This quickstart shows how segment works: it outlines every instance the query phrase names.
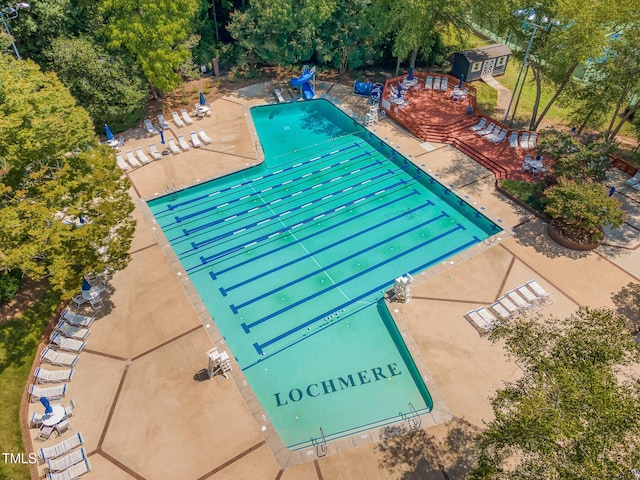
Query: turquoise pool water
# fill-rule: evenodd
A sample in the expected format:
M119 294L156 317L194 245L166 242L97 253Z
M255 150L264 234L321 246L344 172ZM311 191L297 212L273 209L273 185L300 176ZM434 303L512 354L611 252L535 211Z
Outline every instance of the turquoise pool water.
M224 337L284 444L291 448L305 448L317 441L321 428L327 440L392 423L416 413L428 412L434 404L381 298L397 276L418 273L474 245L501 230L496 225L325 100L255 107L251 112L265 155L264 164L148 202L149 206Z

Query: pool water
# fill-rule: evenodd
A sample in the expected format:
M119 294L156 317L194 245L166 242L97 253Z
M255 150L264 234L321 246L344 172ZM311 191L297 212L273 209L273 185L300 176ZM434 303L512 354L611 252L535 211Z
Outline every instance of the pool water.
M499 232L500 228L324 99L304 102L255 107L250 111L265 155L264 164L151 201L150 208L228 344L265 411L287 448L305 448L319 441L321 428L327 441L430 411L434 404L381 297L399 275L423 271Z

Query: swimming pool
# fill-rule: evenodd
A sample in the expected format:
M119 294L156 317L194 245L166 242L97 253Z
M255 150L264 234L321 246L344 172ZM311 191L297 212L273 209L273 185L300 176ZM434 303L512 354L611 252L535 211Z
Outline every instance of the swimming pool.
M499 232L500 228L324 99L305 102L255 107L250 111L266 158L264 164L148 202L157 221L226 340L257 397L285 445L295 450L317 443L321 429L327 441L430 411L434 404L381 297L399 275L423 271Z

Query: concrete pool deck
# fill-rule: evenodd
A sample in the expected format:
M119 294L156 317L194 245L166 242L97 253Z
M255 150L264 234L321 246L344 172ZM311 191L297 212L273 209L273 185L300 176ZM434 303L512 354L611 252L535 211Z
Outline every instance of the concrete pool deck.
M192 376L207 366L206 352L216 343L224 348L208 313L201 308L186 275L181 275L172 252L162 240L144 200L259 163L255 142L245 121L246 106L273 101L272 86L263 83L223 97L212 103L213 116L195 122L214 140L212 144L151 163L129 173L138 222L128 267L112 277L108 285L108 300L88 339L65 398L76 401L71 430L62 439L81 431L92 468L87 478L132 479L362 479L392 479L400 477L401 466L388 460L379 444L365 438L343 451L323 457L301 452L309 462L286 466L273 447L273 433L267 421L255 416L256 406L243 395L241 383L217 376L212 381L196 382ZM640 195L623 183L624 177L614 172L610 179L628 210L628 222L622 230L608 235L605 245L594 252L580 253L561 248L548 239L545 223L495 192L492 174L452 147L436 144L427 147L389 121L381 121L371 130L391 143L417 164L486 211L512 232L494 245L447 266L439 275L423 277L413 291L413 302L388 306L405 327L454 419L447 423L426 429L431 445L420 479L463 478L470 438L492 415L488 397L504 382L518 378L520 367L505 358L503 348L481 336L462 316L473 308L488 305L505 292L533 278L554 294L554 303L540 312L544 315L567 316L580 305L614 307L610 296L631 282L640 282ZM318 82L318 93L328 92L339 105L362 117L369 108L364 99L351 96L349 87ZM155 140L136 129L128 135L123 152L146 146ZM31 428L26 442L29 452L61 440L53 437L44 443L32 442L37 432ZM39 404L28 404L24 414L43 410ZM192 130L172 127L172 137Z

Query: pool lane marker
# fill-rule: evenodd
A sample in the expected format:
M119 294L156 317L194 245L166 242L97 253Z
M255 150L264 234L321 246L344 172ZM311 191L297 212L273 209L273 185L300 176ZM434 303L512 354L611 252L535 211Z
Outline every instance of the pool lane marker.
M359 141L351 144L347 144L342 148L331 153L325 154L285 168L277 171L278 172L271 172L262 176L256 177L250 180L245 181L231 187L227 187L214 192L210 192L205 195L203 195L175 204L167 204L165 213L184 206L231 190L241 186L245 186L258 181L275 176L287 171L292 170L301 166L309 164L320 159L329 157L337 153L341 153L368 143L363 141Z
M396 198L384 204L331 225L325 228L303 237L298 237L298 243L289 243L277 247L273 249L218 271L217 272L211 271L209 273L212 279L216 280L218 276L273 254L285 249L289 248L314 237L323 234L369 215L389 207L394 204L405 200L410 197L421 194L415 189L409 193ZM235 247L228 253L237 252L257 244L266 238L262 236L257 239L251 239L249 243ZM325 214L313 216L312 220L316 220L325 216ZM278 235L279 231L266 236L267 239Z
M288 330L281 334L263 343L254 343L253 345L259 355L264 355L264 348L269 346L325 318L330 314L338 310L349 307L350 305L386 288L390 285L387 283L377 286L340 305ZM410 274L416 274L443 260L452 256L467 248L480 242L479 237L473 236L472 240L449 251L412 270ZM292 305L278 312L278 314L297 305ZM248 334L247 330L243 323L243 327ZM319 292L316 296L325 292ZM254 322L253 327L257 323ZM271 315L270 318L275 315Z
M186 220L200 216L207 213L213 212L219 209L241 201L240 197L221 204L216 205L182 216L175 216L175 222L165 224L165 226L170 226L176 223L180 223ZM311 191L314 187L306 187L306 188L264 203L254 208L263 208L299 194L307 191ZM206 224L190 229L183 229L183 237L203 229L207 228L212 224ZM376 168L384 164L378 158L360 169ZM319 185L327 185L334 181L343 179L348 177L349 173L346 173L325 181ZM261 194L265 193L274 189L273 185L262 190L255 192L247 196L255 196L259 198ZM365 152L359 156L370 156L370 152ZM398 172L390 169L386 170L390 172ZM295 181L302 179L302 177L298 177ZM279 188L280 185L274 186Z
M423 227L440 219L450 217L446 212L442 211L439 215L402 231L357 251L329 264L321 266L315 270L286 283L254 297L238 305L231 304L230 307L234 314L237 314L240 309L259 301L269 296L310 278L314 276L325 272L350 260L388 243ZM381 263L373 266L366 270L341 281L333 284L331 288L333 288L348 282L366 272L377 268L389 262L386 260ZM444 236L454 232L460 229L465 229L460 223L452 229L447 231ZM427 240L427 244L438 239L439 235ZM404 255L404 252L397 256L391 257L394 259ZM413 251L412 246L407 252ZM243 323L243 329L245 324Z
M302 206L298 205L286 212L270 216L270 217L244 225L245 228L249 228L258 225L263 224L269 221L275 220L293 211L301 210ZM230 232L226 232L214 237L197 242L191 242L191 247L193 251L204 246L229 236ZM226 222L230 218L235 218L244 216L248 214L248 210L247 211L239 212L231 217L216 220L200 227L194 228L191 232L197 231L205 227L209 228ZM393 175L393 172L389 170L374 177L375 178L381 178L389 175ZM316 204L325 200L326 200L327 196L313 200L309 203ZM407 182L401 179L392 186L394 187L407 184ZM342 192L342 189L333 192L331 196L336 195ZM265 204L257 208L266 208L271 204ZM345 205L351 204L353 202L347 202ZM177 237L172 240L174 240L181 237ZM290 196L288 194L285 198Z
M365 248L328 265L320 267L316 270L263 294L235 307L238 309L263 298L269 295L327 270L361 254L414 231L427 225L443 218L450 217L444 211L437 215L437 216L406 229ZM357 237L368 233L389 223L388 221L384 221L375 225L369 227L349 236L340 239L332 243L278 266L264 272L260 272L260 278L250 278L225 288L220 286L219 291L226 297L228 292L252 282L261 279L265 276L294 264L307 258L311 257L347 241L351 241ZM411 214L423 208L423 206L419 206L393 218L393 220L399 219ZM430 207L435 205L429 201Z
M201 265L195 265L185 270L189 271L198 268L213 260L217 259L239 249L238 247L232 247L232 248L219 252L214 255L200 257ZM356 201L349 201L341 206L331 208L322 213L324 215L333 213L339 210L341 207L353 205ZM226 237L232 236L232 233L228 232L207 240L206 243L212 243ZM291 227L285 226L272 233L272 236L278 235L289 231ZM305 224L313 221L318 218L317 215L312 217L308 217L298 222ZM260 222L254 222L250 224L243 225L244 229L249 229L259 225ZM403 185L405 182L401 179L395 186ZM373 198L373 194L366 194L363 198ZM266 235L264 235L255 240L260 241L266 238ZM272 217L269 219L263 220L262 223L267 222L277 217ZM298 206L291 210L297 210L301 209L301 206ZM184 251L179 257L184 257ZM205 242L201 242L203 245Z
M335 289L360 277L374 270L429 244L439 240L459 230L463 230L466 228L458 223L455 227L439 234L413 246L403 251L398 254L388 258L359 272L358 273L333 284L309 296L303 298L277 311L275 311L249 324L240 323L245 333L250 333L250 329L265 322L278 315L294 307L305 303L310 300L331 290ZM246 305L246 303L236 307L234 304L228 305L234 314L238 313L240 308Z

